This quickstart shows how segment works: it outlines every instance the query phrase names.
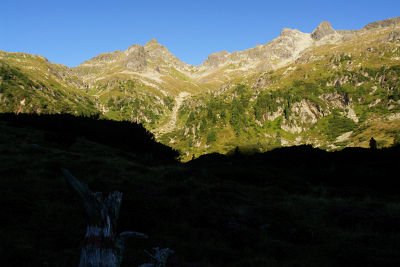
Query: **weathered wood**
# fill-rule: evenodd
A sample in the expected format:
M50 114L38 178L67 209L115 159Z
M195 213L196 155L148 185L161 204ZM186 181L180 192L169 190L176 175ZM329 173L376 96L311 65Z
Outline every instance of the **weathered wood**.
M76 178L66 169L61 169L68 182L78 194L83 201L86 212L88 216L88 225L86 229L86 234L80 260L79 267L117 267L121 264L125 247L126 238L134 236L141 238L148 238L145 234L134 232L124 232L118 235L115 232L117 222L122 198L122 193L117 191L111 193L105 198L101 192L92 192L87 185L81 182Z

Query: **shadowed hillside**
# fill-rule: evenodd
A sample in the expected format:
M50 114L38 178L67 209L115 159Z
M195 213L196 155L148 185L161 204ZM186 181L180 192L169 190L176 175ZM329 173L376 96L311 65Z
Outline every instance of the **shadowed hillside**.
M0 251L0 266L74 266L78 264L86 223L82 204L61 174L60 167L66 168L94 191L108 192L116 190L124 192L117 232L128 230L143 232L150 237L146 240L133 239L128 241L123 266L137 266L150 260L144 251L156 247L173 249L175 253L170 259L168 266L394 266L400 266L400 225L400 196L395 185L398 169L399 147L378 150L360 149L347 149L337 152L328 152L308 146L282 148L260 154L246 155L238 149L228 156L217 154L204 155L185 164L174 161L178 153L153 141L151 134L136 124L73 117L65 115L53 116L11 115L0 115L0 202L3 218L0 223L0 237L4 245Z
M153 134L144 128L141 124L125 121L114 121L105 119L101 119L97 116L87 117L82 116L78 117L68 114L61 114L53 115L19 114L8 113L4 114L0 114L0 120L5 122L15 127L23 127L29 129L37 129L44 131L43 140L57 146L67 147L76 142L77 138L85 138L88 140L138 154L144 154L152 158L169 159L173 160L179 156L178 152L169 147L156 142Z
M313 184L332 189L329 192L337 196L348 195L373 195L383 197L399 194L396 186L398 179L396 174L398 167L394 162L400 153L400 146L377 150L362 148L346 148L340 151L329 152L307 145L273 149L275 150L263 153L242 152L239 148L224 155L215 153L204 155L187 163L194 168L205 168L219 172L220 166L230 166L228 173L224 168L224 175L226 179L243 181L256 185L268 185L275 180L279 183L289 177L296 177L303 181L303 190L309 189ZM292 183L293 188L297 186Z

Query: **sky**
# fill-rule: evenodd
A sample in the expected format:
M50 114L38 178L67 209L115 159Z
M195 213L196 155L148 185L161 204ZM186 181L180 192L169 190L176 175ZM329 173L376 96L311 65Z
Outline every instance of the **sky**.
M95 1L31 0L1 0L0 9L0 50L10 52L22 52L44 56L54 63L58 63L73 67L101 53L126 49L133 44L143 44L155 38L181 60L189 64L199 65L212 53L224 50L231 52L247 49L260 44L264 44L278 37L282 28L291 28L310 33L324 20L329 21L335 29L359 29L370 22L400 16L400 1L382 1L335 0L303 1L231 0L197 1L193 0L179 1L170 0L158 1L125 1L121 0L105 1L99 0Z

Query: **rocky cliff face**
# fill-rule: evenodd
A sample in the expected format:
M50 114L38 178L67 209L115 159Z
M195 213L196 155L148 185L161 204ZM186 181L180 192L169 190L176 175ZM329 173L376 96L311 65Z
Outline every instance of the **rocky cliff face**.
M228 64L226 63L231 61L231 53L230 53L226 51L221 51L223 52L217 52L209 55L207 59L201 64L201 67L206 68L204 69L211 68L216 68L220 66L222 66Z
M323 21L311 34L311 38L312 38L317 41L321 40L324 37L328 35L334 34L336 33L332 26L329 22L325 21Z
M181 61L175 56L165 47L160 44L156 39L153 39L146 43L144 47L145 51L148 56L148 60L152 61L153 63L157 65L157 67L173 67L177 69L185 71L190 69L192 67L191 66Z
M380 28L391 27L393 27L400 24L400 17L395 17L397 18L392 18L380 21L373 22L366 25L363 29L368 30Z
M116 51L114 52L108 53L104 53L97 56L81 64L81 66L96 66L96 65L100 66L106 64L110 64L116 62L121 55L123 53L120 51Z
M296 29L283 28L279 37L264 45L258 45L255 47L242 51L230 53L225 51L219 52L212 54L200 65L200 69L204 70L217 69L229 65L235 65L240 66L239 69L244 70L254 69L257 70L268 70L275 69L289 62L297 59L301 52L312 46L316 46L324 44L328 42L339 43L343 41L338 35L329 22L322 22L311 34L303 33ZM336 38L328 39L323 37L332 36L333 34Z
M124 53L125 56L121 59L120 63L125 67L134 71L140 71L144 70L147 66L147 62L145 50L143 46L139 45L133 45L127 49Z
M148 84L149 83L153 82L153 86L158 87L158 83L163 82L160 78L163 74L168 75L169 70L173 68L183 72L190 71L193 67L181 61L171 53L168 49L157 42L158 41L154 39L143 45L134 44L124 51L117 51L109 53L105 53L95 57L83 63L79 66L73 69L77 76L80 76L89 86L93 86L97 81L102 79L105 77L104 73L108 73L107 76L114 76L123 73L127 75L134 75L134 78L139 79Z
M306 50L311 47L317 47L328 43L335 44L340 44L358 37L366 32L378 29L392 27L400 24L400 17L381 21L374 22L367 25L361 30L334 30L330 22L325 21L321 22L311 34L303 33L298 30L294 29L283 28L279 37L266 44L257 46L246 50L230 53L226 51L218 52L211 54L200 66L200 70L210 71L229 65L236 65L238 69L243 70L255 69L256 70L269 70L281 67L285 64L295 61ZM394 32L392 38L395 39L398 37Z
M252 69L256 71L274 69L280 66L289 59L296 57L299 53L313 44L313 41L308 34L295 30L284 28L278 38L264 45L257 45L256 47L241 51L230 53L226 51L218 52L210 55L200 66L200 70L208 70L208 71L229 65L236 65L238 69L246 71Z

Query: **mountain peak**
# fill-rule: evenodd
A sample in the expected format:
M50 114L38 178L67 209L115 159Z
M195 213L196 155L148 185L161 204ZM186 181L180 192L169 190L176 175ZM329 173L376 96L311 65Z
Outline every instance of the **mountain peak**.
M218 67L224 64L230 60L228 56L232 54L227 51L223 50L223 51L210 54L208 57L201 65L202 66L214 68Z
M151 39L153 40L148 41L144 46L145 51L148 56L148 60L154 63L159 66L173 66L178 69L184 69L188 66L187 65L181 61L169 51L166 47L159 43L156 39Z
M291 35L296 32L298 32L298 30L287 28L282 28L280 36L286 36Z
M311 37L315 40L317 40L317 41L328 35L336 33L331 24L327 21L322 21L316 29L311 33Z
M160 44L154 37L153 39L152 39L145 44L145 46L153 45Z

